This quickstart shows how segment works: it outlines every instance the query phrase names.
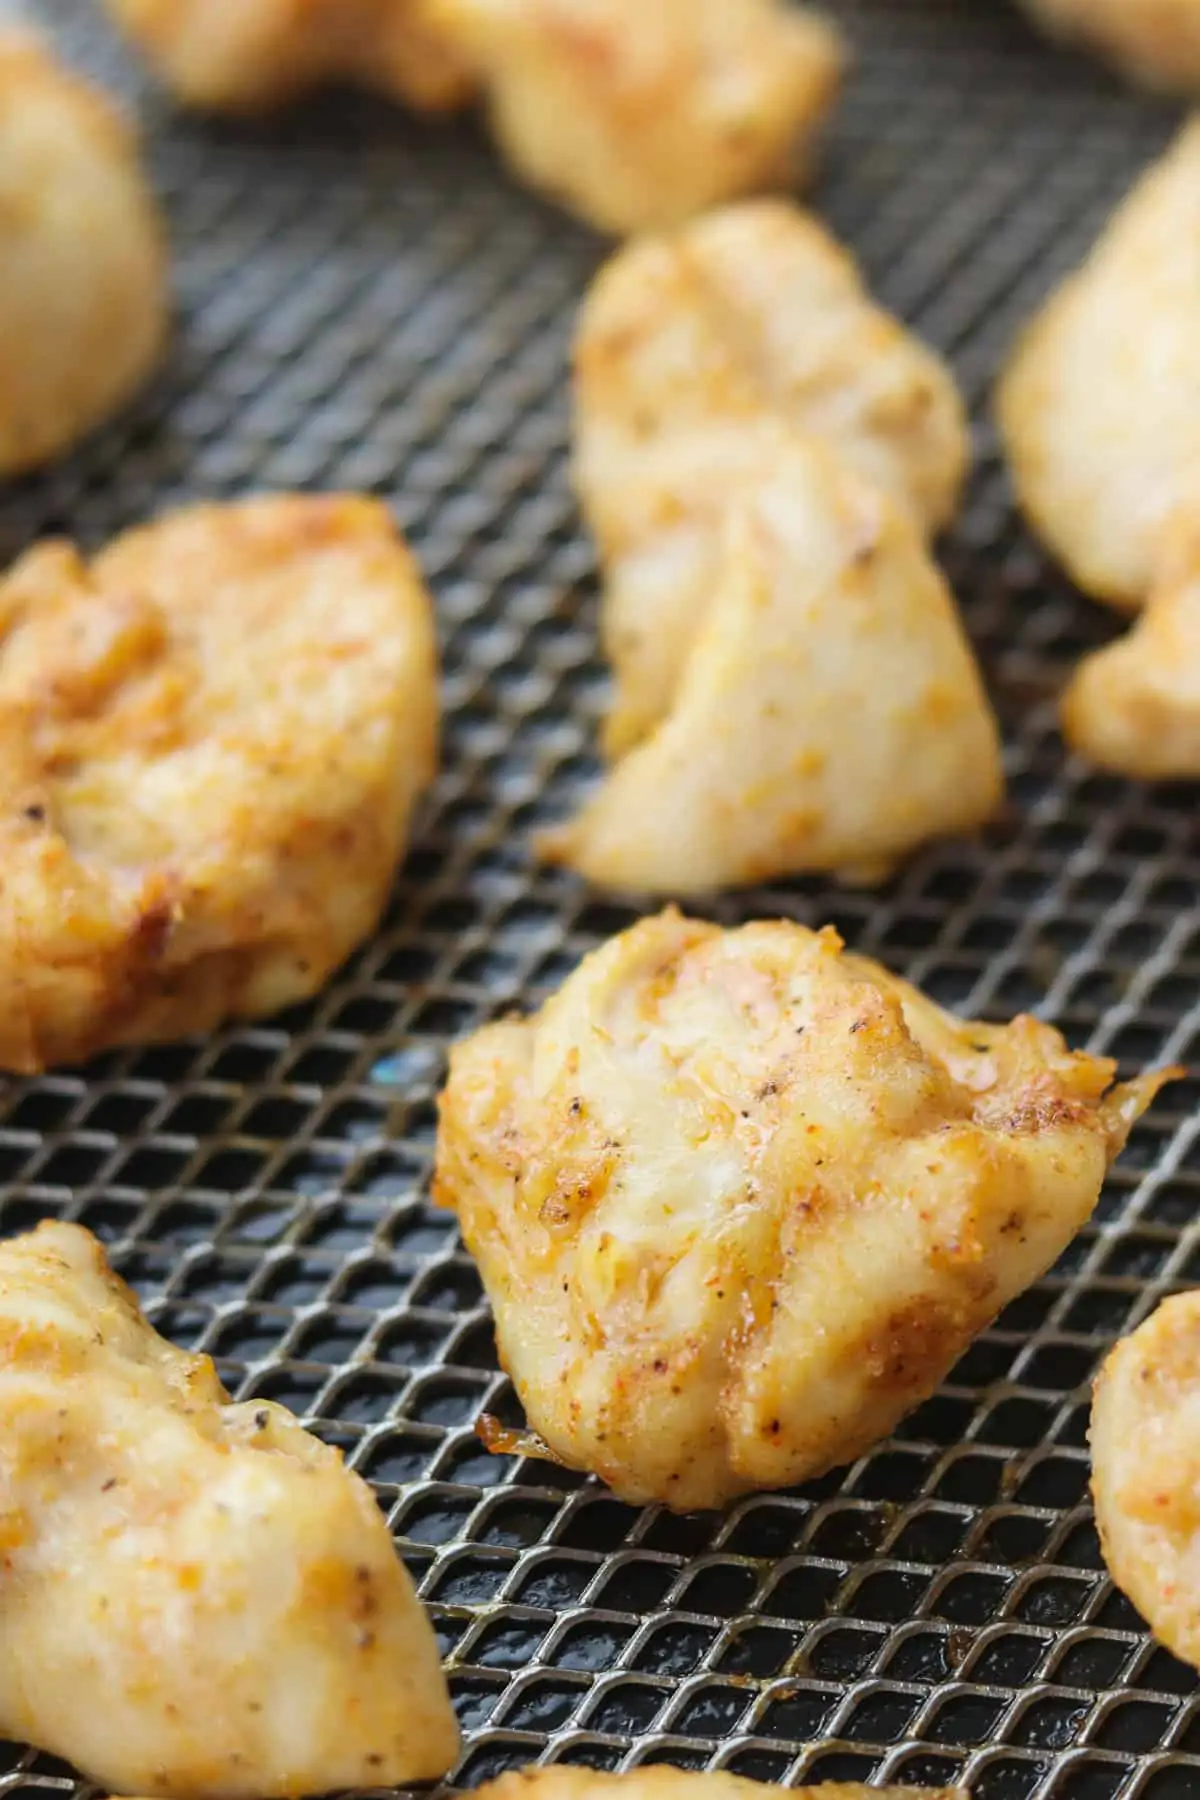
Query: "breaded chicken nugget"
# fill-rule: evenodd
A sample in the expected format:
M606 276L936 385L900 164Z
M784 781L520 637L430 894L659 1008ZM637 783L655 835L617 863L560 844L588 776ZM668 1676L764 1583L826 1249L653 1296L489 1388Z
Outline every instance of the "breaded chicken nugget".
M845 58L840 35L815 12L779 0L522 0L429 0L430 16L473 64L489 98L497 139L520 176L602 230L623 234L669 226L720 202L784 182L833 102Z
M112 104L94 88L60 67L36 41L18 32L0 32L0 477L33 468L66 448L122 405L145 380L163 351L168 322L167 254L157 210L141 171L133 132Z
M184 103L207 110L253 111L277 105L327 81L352 80L377 88L423 111L454 109L469 99L475 86L469 70L444 33L427 23L428 0L106 0L111 15L167 85Z
M213 1028L224 1018L265 1014L312 994L376 923L402 852L413 803L435 768L437 713L435 649L430 604L416 567L382 506L352 497L270 497L182 511L118 538L88 564L72 546L50 542L30 550L0 585L0 1068L30 1070L85 1057L111 1044L156 1040Z

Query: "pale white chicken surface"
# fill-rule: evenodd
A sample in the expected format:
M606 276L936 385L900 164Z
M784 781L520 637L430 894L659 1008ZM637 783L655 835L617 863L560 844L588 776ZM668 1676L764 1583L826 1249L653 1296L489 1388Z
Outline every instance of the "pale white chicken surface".
M722 1770L695 1772L664 1766L642 1766L620 1774L558 1764L524 1769L503 1776L479 1789L480 1800L766 1800L767 1795L786 1794L790 1800L968 1800L964 1789L917 1789L909 1787L870 1787L855 1783L828 1783L802 1788L782 1788L736 1776Z
M312 994L376 924L404 849L411 810L436 765L437 677L431 606L419 573L383 506L356 497L277 497L185 510L117 538L88 564L69 544L48 541L27 553L0 584L0 1067L25 1071L84 1057L115 1043L149 1041L212 1028L226 1017L266 1014Z
M1156 1636L1179 1658L1200 1669L1200 1293L1193 1292L1168 1298L1138 1329L1117 1344L1102 1367L1094 1392L1091 1431L1095 1512L1103 1551L1113 1579L1143 1615Z
M583 308L575 342L575 484L585 518L595 534L606 583L602 626L617 688L605 746L618 755L663 717L703 618L716 546L732 493L758 478L764 458L756 426L769 419L822 439L863 476L891 495L932 536L956 509L968 462L969 440L964 409L951 374L939 358L871 299L851 258L810 215L787 203L766 201L732 206L673 234L639 240L620 251L596 277Z
M350 1787L377 1787L442 1776L456 1758L457 1732L432 1632L369 1488L283 1408L267 1402L229 1403L208 1358L185 1354L156 1335L90 1235L75 1226L48 1223L0 1246L0 1551L5 1578L0 1657L0 1731L53 1752L115 1791L192 1800L280 1800Z
M0 477L31 469L66 449L125 403L144 382L163 353L169 320L167 256L159 212L141 169L133 130L104 95L59 65L34 39L17 31L0 31Z
M874 880L925 839L981 824L1003 791L997 730L952 599L928 554L926 539L953 514L969 457L964 409L947 368L866 294L853 262L809 216L781 202L750 202L623 249L600 275L585 305L576 343L576 488L597 542L605 583L601 624L616 687L603 745L616 764L577 820L543 838L542 851L606 885L683 895L815 868Z
M429 0L431 18L473 64L490 103L496 137L518 174L602 230L623 234L671 225L732 197L785 183L833 102L845 57L840 36L819 14L781 0L501 0Z
M999 421L1018 495L1031 524L1086 592L1127 611L1144 606L1157 579L1165 529L1184 497L1200 489L1200 182L1200 121L1193 121L1121 205L1085 264L1056 294L1021 339L998 392Z
M105 0L111 16L160 77L184 103L207 110L254 111L277 105L326 82L350 80L381 90L421 110L440 111L458 107L471 98L475 84L469 70L444 33L429 22L429 0Z
M853 880L876 880L924 840L977 826L993 813L1004 791L997 729L952 600L915 523L893 500L812 439L766 430L758 443L760 467L727 507L699 600L699 622L664 717L618 761L575 821L542 836L541 852L611 887L680 895L760 882L795 870L829 869Z
M1063 732L1069 743L1092 762L1119 773L1147 780L1200 777L1200 507L1184 507L1164 535L1161 571L1147 608L1124 638L1087 658L1075 674L1063 701Z
M1024 7L1053 35L1088 47L1101 54L1133 80L1151 88L1184 93L1200 92L1200 0L1021 0Z
M1028 1017L1003 1026L958 1021L871 961L845 954L837 935L779 921L726 931L670 913L644 920L588 957L535 1017L489 1026L455 1049L442 1102L434 1195L456 1212L493 1304L499 1350L534 1431L557 1460L596 1473L628 1502L659 1501L678 1510L717 1507L744 1492L786 1486L858 1457L936 1387L976 1334L1054 1261L1092 1212L1108 1167L1166 1075L1113 1088L1113 1063L1068 1051L1057 1032Z

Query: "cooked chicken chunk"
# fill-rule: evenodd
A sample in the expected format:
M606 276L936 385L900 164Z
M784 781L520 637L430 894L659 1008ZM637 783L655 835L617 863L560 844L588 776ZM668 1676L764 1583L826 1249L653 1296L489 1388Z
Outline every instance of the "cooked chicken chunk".
M1095 1386L1091 1431L1095 1512L1103 1550L1113 1579L1145 1617L1156 1636L1184 1661L1200 1668L1200 1575L1197 1568L1197 1533L1200 1528L1200 1293L1193 1292L1168 1298L1138 1329L1118 1343L1106 1360Z
M184 102L209 109L250 110L275 105L327 80L359 80L426 111L450 109L485 91L502 147L521 176L603 229L621 233L675 221L728 197L783 181L832 104L844 62L841 40L830 24L781 0L658 0L649 8L631 0L253 0L107 0L113 17Z
M1184 92L1200 91L1200 0L1022 0L1026 8L1051 34L1092 47L1138 83L1157 89Z
M28 1070L83 1057L114 1043L156 1040L275 1010L311 994L374 926L392 881L415 798L434 770L437 697L431 608L417 570L382 506L350 497L269 497L230 507L195 507L118 538L88 565L70 545L48 542L27 553L0 587L0 1068Z
M930 535L949 521L957 504L969 458L966 416L952 377L939 359L871 300L851 259L809 215L781 202L757 202L729 208L670 236L641 240L619 252L597 278L583 308L575 349L576 411L575 480L584 514L596 537L606 580L603 629L618 688L605 746L617 756L664 717L704 617L716 550L733 492L754 484L764 463L757 424L768 418L822 439L866 479L887 491Z
M545 837L543 850L604 884L683 894L810 868L877 877L925 838L979 824L1002 793L997 731L951 599L927 552L926 538L952 514L965 472L968 434L950 373L865 294L854 265L813 220L785 204L758 201L716 214L672 236L638 241L613 258L586 303L577 343L577 485L605 570L604 633L617 687L604 745L617 764L579 820Z
M1200 775L1200 331L1200 124L1192 122L1119 209L1085 265L1055 296L1021 342L999 391L999 416L1018 493L1031 522L1086 592L1123 609L1148 609L1130 637L1085 661L1064 698L1064 732L1074 747L1104 766L1139 777Z
M183 1353L156 1335L90 1235L76 1226L49 1223L0 1247L0 1487L5 1626L0 1654L0 1730L62 1756L117 1792L201 1800L266 1800L440 1777L456 1758L457 1734L434 1638L370 1491L333 1450L305 1432L284 1408L265 1402L230 1404L208 1358Z
M148 376L164 348L168 319L166 249L156 207L141 171L132 131L106 97L62 68L31 38L9 30L0 37L0 477L29 469L63 451L126 402Z
M1145 779L1200 777L1200 509L1182 511L1165 534L1161 576L1148 607L1125 638L1084 660L1067 691L1063 707L1063 730L1069 742L1092 761L1114 771Z
M453 44L472 60L490 101L497 138L519 175L601 229L620 234L668 226L731 197L779 184L829 110L844 63L840 37L820 16L780 0L519 0L430 0L431 14Z
M663 893L690 894L803 869L829 869L854 879L876 880L924 839L979 825L997 806L1003 787L996 728L953 602L910 515L813 439L768 431L759 443L760 467L727 508L704 584L696 586L698 625L664 718L619 761L575 822L544 836L542 850L603 885Z
M874 963L845 953L836 934L780 921L726 931L670 913L644 920L587 958L537 1016L489 1026L455 1049L442 1103L434 1196L456 1212L493 1304L499 1350L532 1426L553 1458L601 1476L623 1499L685 1509L717 1507L743 1492L787 1486L862 1454L935 1388L975 1335L1053 1262L1091 1213L1108 1167L1166 1075L1112 1088L1113 1063L1068 1051L1056 1031L1028 1017L1002 1027L954 1019Z
M999 393L1000 422L1020 500L1032 524L1086 592L1125 610L1144 606L1157 578L1166 524L1200 478L1200 168L1200 121L1193 122L1125 200L1082 269L1065 284L1020 341Z
M189 105L212 110L253 111L282 103L313 87L337 80L354 80L381 90L425 111L452 109L470 99L475 84L466 66L444 34L428 21L429 0L106 0L113 18L179 98Z
M668 1766L641 1766L622 1775L560 1764L523 1769L501 1777L479 1789L479 1800L764 1800L776 1793L786 1794L789 1800L968 1800L964 1789L873 1788L857 1784L826 1783L814 1787L780 1788L732 1775L723 1770L687 1772Z

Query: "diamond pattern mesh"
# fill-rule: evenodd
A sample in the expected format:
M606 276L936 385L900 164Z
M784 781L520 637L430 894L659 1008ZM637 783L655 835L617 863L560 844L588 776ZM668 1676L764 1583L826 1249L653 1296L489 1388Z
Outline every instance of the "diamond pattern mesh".
M0 1089L0 1229L14 1232L51 1213L98 1231L166 1333L213 1355L232 1390L291 1404L374 1482L440 1631L467 1737L461 1783L537 1758L626 1767L651 1758L772 1778L968 1779L979 1800L1180 1800L1200 1793L1197 1680L1155 1645L1104 1575L1087 1499L1087 1384L1104 1346L1170 1290L1200 1278L1198 1083L1173 1087L1139 1129L1095 1216L1053 1275L1012 1306L892 1442L812 1488L744 1501L721 1519L624 1508L592 1483L481 1449L471 1429L480 1406L516 1421L473 1266L425 1194L446 1041L510 1006L535 1004L591 946L635 914L530 861L530 829L568 808L589 776L604 674L595 659L595 574L568 495L564 357L573 309L603 246L507 182L475 127L424 125L354 96L257 127L184 121L138 83L86 0L43 0L39 15L78 63L139 98L175 244L180 326L169 368L136 408L63 464L0 495L0 555L54 529L94 543L163 504L269 486L361 486L392 501L436 588L446 670L446 764L380 934L313 1005L269 1024ZM1004 721L1013 805L984 842L932 849L876 897L803 882L718 901L723 922L774 911L838 927L946 1003L1000 1016L1028 1006L1125 1066L1190 1057L1200 1029L1200 947L1193 793L1130 787L1063 760L1052 697L1068 666L1112 628L1050 569L1015 522L984 401L1015 324L1081 251L1131 174L1164 142L1173 120L1087 65L1046 50L1001 0L841 0L860 62L833 130L817 197L886 300L951 355L975 407L979 472L946 556ZM21 1795L71 1789L69 1770L9 1747L0 1786Z

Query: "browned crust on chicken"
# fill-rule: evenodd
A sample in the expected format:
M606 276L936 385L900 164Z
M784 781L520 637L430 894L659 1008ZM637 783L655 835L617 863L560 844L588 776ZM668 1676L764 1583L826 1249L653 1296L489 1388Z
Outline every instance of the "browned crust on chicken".
M644 920L588 957L537 1015L488 1027L455 1049L441 1107L434 1198L455 1210L493 1302L499 1347L532 1427L557 1460L596 1473L624 1498L687 1510L803 1480L862 1454L935 1387L978 1332L1051 1264L1091 1213L1108 1166L1166 1074L1114 1088L1112 1062L1068 1051L1058 1032L1028 1017L1002 1027L957 1020L869 960L845 954L836 935L779 921L728 931L670 913Z
M183 511L116 539L89 564L69 545L48 542L27 553L0 586L0 1067L30 1071L110 1047L211 1029L225 1018L271 1012L313 993L376 923L404 846L412 805L434 770L438 697L431 608L417 569L382 506L352 497L279 497Z

